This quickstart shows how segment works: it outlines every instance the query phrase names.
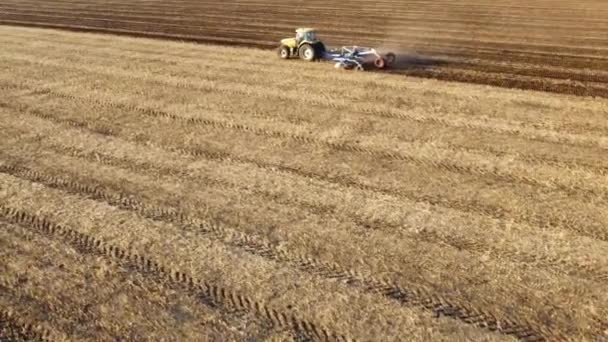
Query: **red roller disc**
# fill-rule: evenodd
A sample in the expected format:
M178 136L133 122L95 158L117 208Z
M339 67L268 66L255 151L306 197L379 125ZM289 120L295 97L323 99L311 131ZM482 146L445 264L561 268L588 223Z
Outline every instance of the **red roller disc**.
M375 67L381 69L385 67L385 60L382 58L377 58L374 62Z

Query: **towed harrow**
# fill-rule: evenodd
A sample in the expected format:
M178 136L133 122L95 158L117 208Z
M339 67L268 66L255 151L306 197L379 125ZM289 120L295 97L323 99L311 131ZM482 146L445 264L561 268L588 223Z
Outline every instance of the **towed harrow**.
M342 48L325 52L322 57L324 60L328 60L336 62L335 67L342 69L351 69L363 71L373 66L378 69L383 69L392 65L396 58L395 54L391 52L381 55L376 49L368 47L352 46L343 46Z

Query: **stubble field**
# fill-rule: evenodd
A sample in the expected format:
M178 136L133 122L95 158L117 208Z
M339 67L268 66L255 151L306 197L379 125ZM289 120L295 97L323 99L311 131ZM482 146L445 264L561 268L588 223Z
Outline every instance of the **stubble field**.
M329 45L368 45L396 51L401 62L392 72L407 75L581 95L608 97L608 38L605 33L608 28L608 2L601 0L563 0L507 1L469 0L465 2L447 0L437 1L413 0L350 1L206 0L174 0L169 2L156 0L105 1L97 0L5 0L0 5L0 23L62 28L123 34L271 48L277 48L279 39L294 35L295 27L314 26ZM220 60L227 56L214 56Z
M0 309L0 331L3 337L85 340L278 340L437 341L562 340L597 341L608 337L608 173L608 100L378 74L339 72L327 64L279 60L272 51L3 26L0 30Z

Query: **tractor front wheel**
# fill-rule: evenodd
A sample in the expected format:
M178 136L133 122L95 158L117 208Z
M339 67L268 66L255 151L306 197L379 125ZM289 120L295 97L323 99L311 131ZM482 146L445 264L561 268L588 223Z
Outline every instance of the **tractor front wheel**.
M312 45L308 44L303 44L299 49L299 57L304 60L307 61L314 61L316 57L315 49L314 49Z
M290 56L290 52L288 47L284 45L283 45L279 47L278 52L279 57L283 59L288 59Z

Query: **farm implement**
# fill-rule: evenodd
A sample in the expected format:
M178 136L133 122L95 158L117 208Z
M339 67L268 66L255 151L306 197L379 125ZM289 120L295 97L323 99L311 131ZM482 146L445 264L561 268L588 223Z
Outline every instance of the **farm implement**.
M379 69L384 69L391 66L394 62L396 58L395 54L391 52L381 54L375 49L370 47L352 46L346 46L336 49L327 50L323 42L317 38L315 30L310 28L300 28L296 30L296 37L283 39L278 50L279 58L286 59L296 57L308 61L330 61L335 62L335 67L348 70L367 70L372 68Z

